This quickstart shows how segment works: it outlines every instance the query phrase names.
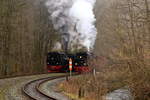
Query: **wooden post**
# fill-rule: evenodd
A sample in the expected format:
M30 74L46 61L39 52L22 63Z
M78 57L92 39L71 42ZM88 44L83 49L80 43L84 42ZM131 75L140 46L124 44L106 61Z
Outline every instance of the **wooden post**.
M85 91L83 87L80 87L78 92L78 96L79 98L83 98L85 94Z
M66 76L66 81L69 81L68 76Z

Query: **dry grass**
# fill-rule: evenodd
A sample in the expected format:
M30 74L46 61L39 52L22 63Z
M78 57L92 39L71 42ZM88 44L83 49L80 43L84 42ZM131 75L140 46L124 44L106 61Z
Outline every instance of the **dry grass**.
M127 81L126 80L126 84L131 88L131 91L135 99L136 100L150 100L150 67L146 65L145 66L141 66L143 65L137 67L136 68L133 64L132 67L134 66L135 68L131 70L130 71L128 75L129 77Z
M108 93L114 90L122 87L127 86L131 89L131 93L132 93L135 100L150 100L150 67L148 66L147 65L138 67L137 64L135 67L134 61L129 62L124 61L124 63L118 64L109 65L105 66L99 66L99 72L94 76L91 74L87 74L79 76L75 78L69 80L68 82L66 81L65 81L59 85L60 89L71 96L75 100L103 100L102 97ZM79 92L81 88L83 92L84 90L84 96L81 98L79 98Z

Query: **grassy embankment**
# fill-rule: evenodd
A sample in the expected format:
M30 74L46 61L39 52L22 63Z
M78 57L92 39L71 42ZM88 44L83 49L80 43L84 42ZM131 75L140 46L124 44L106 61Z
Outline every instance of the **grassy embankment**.
M129 63L119 64L115 64L111 66L107 65L102 67L103 66L99 66L99 73L96 74L96 76L94 76L91 74L87 74L79 76L75 78L73 78L67 82L67 81L62 82L59 86L60 90L62 90L65 94L69 96L75 100L103 100L103 98L102 97L108 93L125 86L128 86L131 90L131 92L135 100L150 100L150 76L150 67L147 65L145 65L141 67L137 65L133 64L134 63L138 64L142 62L130 61L131 62L126 61ZM132 65L129 64L133 63L132 64Z

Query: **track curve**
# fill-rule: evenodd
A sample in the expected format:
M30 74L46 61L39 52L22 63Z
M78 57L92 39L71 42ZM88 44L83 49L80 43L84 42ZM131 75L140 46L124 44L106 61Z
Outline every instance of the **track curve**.
M28 83L24 85L23 89L22 89L25 94L31 99L36 100L56 100L56 99L49 96L45 94L40 91L39 92L39 88L38 90L40 84L47 81L53 80L59 78L61 78L66 76L68 75L64 75L60 76L56 76L44 78L31 81Z

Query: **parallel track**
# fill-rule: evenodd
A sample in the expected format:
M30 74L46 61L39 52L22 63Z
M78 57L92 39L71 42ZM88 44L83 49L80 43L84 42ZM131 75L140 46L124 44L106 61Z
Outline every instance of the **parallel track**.
M30 99L35 100L56 100L56 99L49 96L43 93L39 90L39 85L42 83L52 80L59 78L61 78L66 76L68 75L64 75L60 76L56 76L44 78L31 81L29 83L25 84L22 90L23 90L23 94L24 92Z

